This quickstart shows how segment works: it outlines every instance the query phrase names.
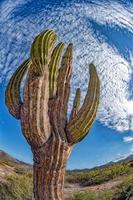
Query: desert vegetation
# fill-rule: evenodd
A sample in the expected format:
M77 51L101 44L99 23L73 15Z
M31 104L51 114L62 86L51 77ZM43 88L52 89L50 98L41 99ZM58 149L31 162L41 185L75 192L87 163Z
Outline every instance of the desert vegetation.
M124 180L114 188L111 189L113 190L108 190L108 189L100 191L95 191L79 192L75 194L71 197L66 198L66 200L130 200L133 196L133 175L131 175L126 178L122 179Z
M65 179L65 200L125 200L125 199L129 200L133 195L133 161L123 162L115 163L101 167L89 170L90 169L81 170L67 171ZM15 200L13 199L20 200L34 200L33 193L33 177L32 170L31 166L25 166L19 163L14 163L10 161L6 160L0 160L0 166L9 166L13 168L13 170L11 174L5 176L0 182L0 199L3 200ZM78 191L75 190L75 185L78 189ZM110 183L111 187L108 187L108 183Z
M32 200L33 198L33 191L32 193L33 188L32 183L32 178L31 173L27 173L22 175L14 174L6 177L6 178L4 182L0 182L0 199L3 200Z
M66 181L70 183L77 183L81 185L82 186L89 186L99 184L101 184L107 181L117 178L121 176L128 175L132 174L133 168L131 166L133 165L130 163L116 163L118 164L114 164L107 166L106 166L103 168L96 169L92 170L88 170L82 171L84 170L78 171L69 171L67 172Z

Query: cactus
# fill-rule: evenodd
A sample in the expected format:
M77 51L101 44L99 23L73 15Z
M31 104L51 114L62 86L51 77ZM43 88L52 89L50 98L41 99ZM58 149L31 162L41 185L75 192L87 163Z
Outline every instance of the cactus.
M5 94L5 102L10 112L16 119L20 119L22 131L31 148L33 155L33 171L34 193L35 200L63 200L64 177L67 160L75 144L83 139L89 131L95 119L99 101L99 95L100 85L95 66L92 64L89 65L90 78L87 93L83 105L80 107L80 88L77 89L69 121L67 118L67 107L70 90L70 80L72 72L72 53L73 45L69 44L62 56L64 44L60 42L56 47L56 42L57 36L55 32L51 30L40 33L34 40L31 49L30 57L18 68L11 78L7 86ZM21 100L20 91L21 82L25 73L27 72L23 95L23 100Z

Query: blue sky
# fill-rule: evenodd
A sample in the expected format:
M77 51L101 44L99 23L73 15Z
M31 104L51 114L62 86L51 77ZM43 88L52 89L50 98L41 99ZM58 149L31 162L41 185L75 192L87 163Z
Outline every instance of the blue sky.
M74 43L74 51L73 72L69 111L69 113L76 88L80 87L82 91L82 102L85 95L88 78L88 72L87 70L88 62L94 62L97 68L101 82L101 93L100 106L97 118L87 137L75 147L68 162L68 169L83 168L89 168L100 165L123 158L133 153L133 103L132 98L133 92L133 82L132 78L133 64L133 12L132 14L133 5L132 1L103 1L72 1L65 0L65 4L55 1L42 1L30 1L20 0L15 3L7 0L8 1L1 1L1 6L3 13L0 23L1 31L2 32L0 37L1 41L0 52L1 53L0 68L1 75L0 80L0 149L4 150L15 157L26 162L32 162L32 156L30 148L21 132L20 122L12 117L9 113L4 102L4 92L8 79L22 61L28 57L31 43L36 34L44 29L51 28L58 32L59 37L62 41Z

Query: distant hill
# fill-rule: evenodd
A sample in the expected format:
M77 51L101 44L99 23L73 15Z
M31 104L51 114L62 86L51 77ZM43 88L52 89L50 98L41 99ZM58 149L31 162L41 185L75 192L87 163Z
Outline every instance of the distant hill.
M0 150L0 164L4 163L8 165L21 167L24 168L32 169L32 165L19 160L10 155L4 151L2 150ZM105 168L103 167L109 166L113 164L122 163L120 162L125 163L132 161L133 161L133 154L131 155L130 155L124 159L119 160L115 162L112 161L104 165L98 166L95 167L90 169L88 168L82 169L78 169L78 168L71 171L86 171L91 170Z
M78 169L78 168L71 171L75 172L73 171L77 172L80 171L78 172L83 171L85 171L83 172L88 171L95 170L104 168L108 166L110 166L114 164L123 163L127 163L131 161L133 161L133 154L131 155L130 155L127 157L123 159L116 161L117 162L112 161L107 163L103 165L98 166L88 169L90 168Z
M11 156L7 153L1 150L0 151L0 181L4 180L4 177L7 175L13 174L19 172L19 173L23 173L24 171L29 170L29 171L32 170L32 165L26 163L18 160Z
M131 155L130 155L126 158L119 161L117 162L128 162L133 160L133 154Z
M17 159L13 157L4 151L2 150L0 150L0 162L3 162L7 163L5 162L12 163L22 165L26 167L29 166L27 167L31 166L31 165Z

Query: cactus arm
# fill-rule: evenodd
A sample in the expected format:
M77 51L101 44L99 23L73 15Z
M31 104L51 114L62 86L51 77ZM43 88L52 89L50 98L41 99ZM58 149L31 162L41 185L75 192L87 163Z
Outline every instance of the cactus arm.
M90 64L90 79L87 94L86 96L83 104L76 116L71 120L70 121L67 126L67 135L69 143L73 144L78 142L82 140L85 137L93 123L95 119L98 106L99 102L100 85L98 76L94 65L92 64Z
M49 94L50 92L49 96L50 98L54 97L56 93L57 83L58 70L60 61L61 60L61 56L64 45L63 43L59 43L55 48L53 51L52 56L51 54L51 59L49 65Z
M24 91L24 105L21 112L22 114L22 128L25 136L30 144L37 147L43 145L48 139L51 133L50 130L50 121L48 112L50 111L48 110L49 104L49 98L55 93L56 89L55 85L56 85L57 68L61 56L61 52L63 47L62 43L56 46L54 50L54 45L56 38L56 34L52 31L47 31L38 35L35 39L32 45L31 52L31 56L32 64L30 68L29 72ZM29 126L27 127L26 125L28 122ZM49 96L49 92L50 90L51 94Z
M72 111L70 117L70 121L76 116L79 110L80 104L80 100L81 92L79 87L76 91L76 94L74 100Z
M62 127L65 127L66 123L67 105L68 100L69 96L70 88L70 81L72 70L72 48L73 48L72 44L69 44L64 54L61 62L61 66L59 70L58 80L57 85L57 89L58 107L58 119L62 125Z
M34 43L33 41L31 52L32 64L30 68L29 72L24 91L24 105L22 111L22 127L26 137L29 143L35 146L40 146L45 143L51 134L50 129L50 123L49 112L50 98L54 97L56 93L56 85L58 72L59 62L60 64L61 55L64 45L63 43L58 44L54 49L53 45L55 42L55 34L51 31L46 31L35 38ZM30 126L26 127L26 121L27 121ZM52 109L52 115L55 113ZM40 51L40 46L42 47ZM53 123L53 120L50 122ZM52 43L52 48L51 46Z
M48 112L49 91L49 79L48 68L45 68L43 75L43 76L36 77L34 73L33 72L29 70L29 73L26 82L24 90L24 102L21 111L21 122L22 130L29 144L35 147L38 147L42 145L46 142L50 135L50 126Z
M31 58L33 65L32 64L32 69L35 73L37 75L42 75L45 67L48 65L50 59L51 53L54 47L56 40L57 37L55 33L51 30L47 30L47 31L40 33L34 40L31 49Z
M56 68L58 67L59 69L58 70L57 85L56 98L50 98L49 101L49 111L50 123L51 123L54 130L54 135L56 132L56 138L60 135L63 140L67 141L65 130L66 122L67 104L69 95L70 85L71 68L72 68L71 62L72 60L72 44L69 44L61 60L61 63Z
M22 103L20 95L20 87L22 79L28 68L29 64L29 59L24 62L20 66L13 75L10 80L7 86L5 93L5 102L8 108L10 113L17 119L20 119L20 111Z

